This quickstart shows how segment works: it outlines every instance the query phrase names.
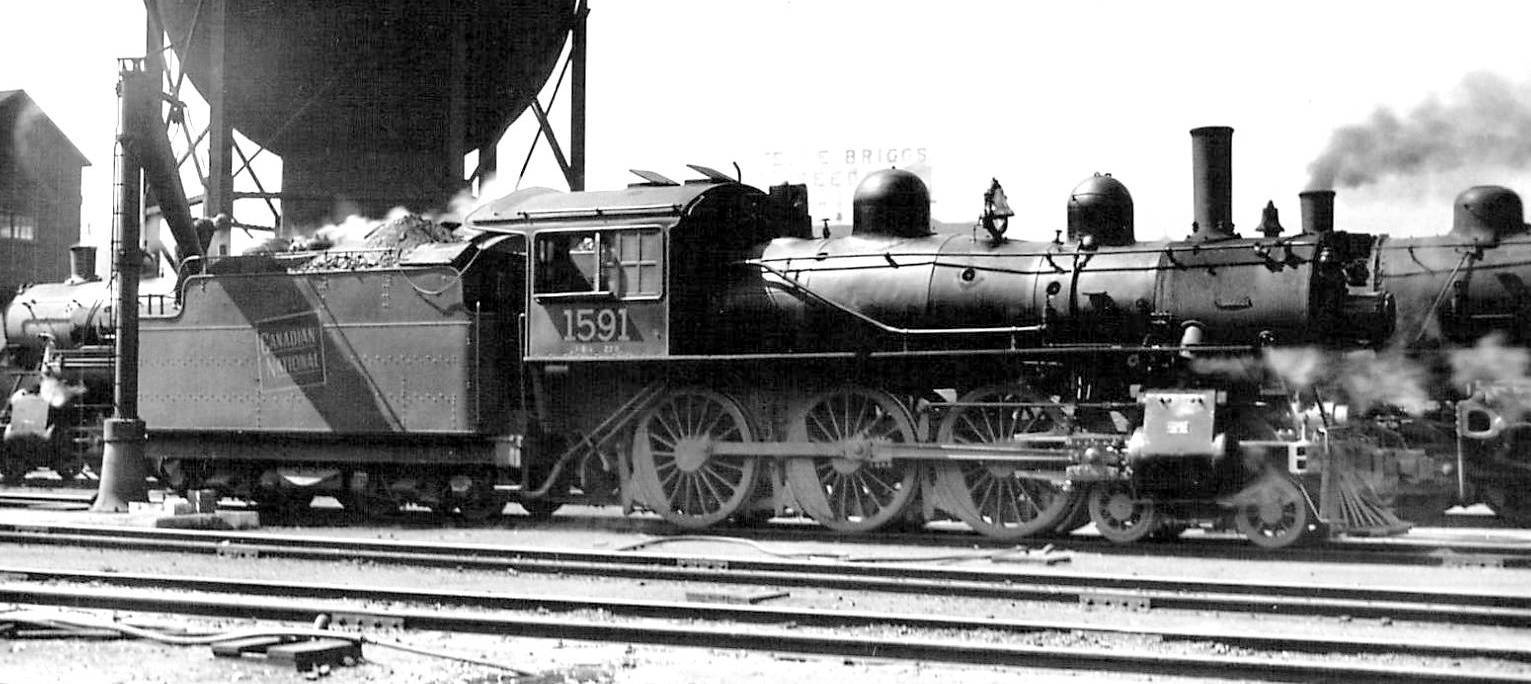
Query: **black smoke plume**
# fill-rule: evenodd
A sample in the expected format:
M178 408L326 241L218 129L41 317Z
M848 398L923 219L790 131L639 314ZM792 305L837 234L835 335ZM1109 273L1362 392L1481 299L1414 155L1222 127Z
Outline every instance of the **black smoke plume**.
M1371 184L1386 176L1415 176L1452 171L1467 163L1522 167L1531 162L1531 83L1514 84L1499 76L1482 71L1467 75L1448 101L1434 95L1403 116L1386 107L1378 108L1366 122L1342 127L1334 132L1326 150L1309 165L1310 189L1354 188Z

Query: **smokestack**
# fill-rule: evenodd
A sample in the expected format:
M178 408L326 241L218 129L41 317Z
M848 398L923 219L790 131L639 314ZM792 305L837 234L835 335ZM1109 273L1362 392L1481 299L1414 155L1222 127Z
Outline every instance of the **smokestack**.
M97 250L95 246L84 244L77 244L70 247L71 260L70 265L70 276L67 282L73 284L100 280L96 272L95 263Z
M1310 190L1299 193L1302 219L1302 232L1308 234L1333 232L1334 227L1334 199L1336 193L1332 190Z
M1231 140L1233 131L1232 127L1210 126L1190 130L1192 139L1194 211L1195 221L1194 239L1219 239L1233 236L1234 228L1231 215L1232 191L1231 162Z

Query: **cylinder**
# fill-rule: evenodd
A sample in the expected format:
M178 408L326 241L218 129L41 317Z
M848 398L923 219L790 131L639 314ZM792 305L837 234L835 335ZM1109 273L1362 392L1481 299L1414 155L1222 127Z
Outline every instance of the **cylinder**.
M1307 234L1328 233L1334 231L1334 204L1335 192L1331 190L1309 190L1299 194L1301 210L1302 231Z
M1231 142L1233 131L1231 127L1210 126L1191 129L1192 150L1195 236L1201 238L1229 237L1233 235L1232 202Z

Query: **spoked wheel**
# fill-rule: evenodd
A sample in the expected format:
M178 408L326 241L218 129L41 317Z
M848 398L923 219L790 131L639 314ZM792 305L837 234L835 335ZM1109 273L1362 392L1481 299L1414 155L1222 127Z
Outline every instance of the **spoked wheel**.
M879 442L915 442L913 422L898 400L884 392L859 388L847 388L819 395L800 407L791 424L791 441L839 444L845 455L838 457L803 457L788 459L786 469L788 485L803 511L823 526L842 532L861 532L873 530L900 519L918 488L920 466L912 460L893 459L881 462L870 461L871 446Z
M1251 491L1249 496L1235 508L1233 512L1235 527L1256 545L1265 548L1282 548L1297 542L1308 533L1312 517L1303 491L1291 478L1283 474L1272 473Z
M751 456L714 454L713 445L723 442L749 442L755 439L743 410L729 397L707 389L689 388L670 392L639 419L633 442L633 476L644 493L648 504L667 520L681 527L699 529L718 523L738 511L755 489L758 459Z
M1002 539L1016 539L1053 531L1076 505L1079 494L1065 491L1052 481L1027 476L1026 472L1004 462L946 461L935 464L935 482L943 501L952 512L976 531L987 536ZM1000 444L1021 440L1028 436L1060 434L1066 430L1066 417L1058 409L1033 406L1000 406L996 404L1037 402L1041 399L1033 392L1019 386L981 388L962 397L958 404L995 404L991 406L957 406L947 413L939 426L938 441L945 444Z
M1077 487L1070 492L1074 505L1060 519L1053 532L1059 535L1067 535L1086 526L1091 523L1089 508L1089 499L1086 489L1082 487Z
M1102 536L1113 542L1126 543L1139 541L1155 532L1160 525L1161 519L1153 501L1136 493L1127 484L1116 482L1097 483L1090 490L1088 503L1090 518Z

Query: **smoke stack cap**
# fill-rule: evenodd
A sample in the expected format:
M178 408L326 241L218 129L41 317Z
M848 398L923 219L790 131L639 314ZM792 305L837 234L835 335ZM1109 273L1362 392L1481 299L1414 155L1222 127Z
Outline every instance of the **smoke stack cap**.
M1299 193L1301 213L1302 232L1306 234L1331 233L1334 229L1334 210L1336 193L1332 190L1309 190Z
M853 197L853 235L879 234L900 237L919 237L931 234L930 221L930 195L926 184L914 173L894 168L873 172L858 185Z
M1097 173L1076 186L1070 195L1067 211L1068 237L1070 241L1083 241L1087 238L1093 239L1095 245L1118 246L1132 245L1135 240L1134 231L1134 203L1126 186L1108 174Z
M1492 185L1473 186L1459 194L1455 201L1452 234L1481 240L1494 241L1526 231L1522 201L1516 192L1504 187Z
M71 273L66 283L73 284L100 280L95 267L97 248L88 244L80 243L74 245L69 248L71 256L70 261Z

